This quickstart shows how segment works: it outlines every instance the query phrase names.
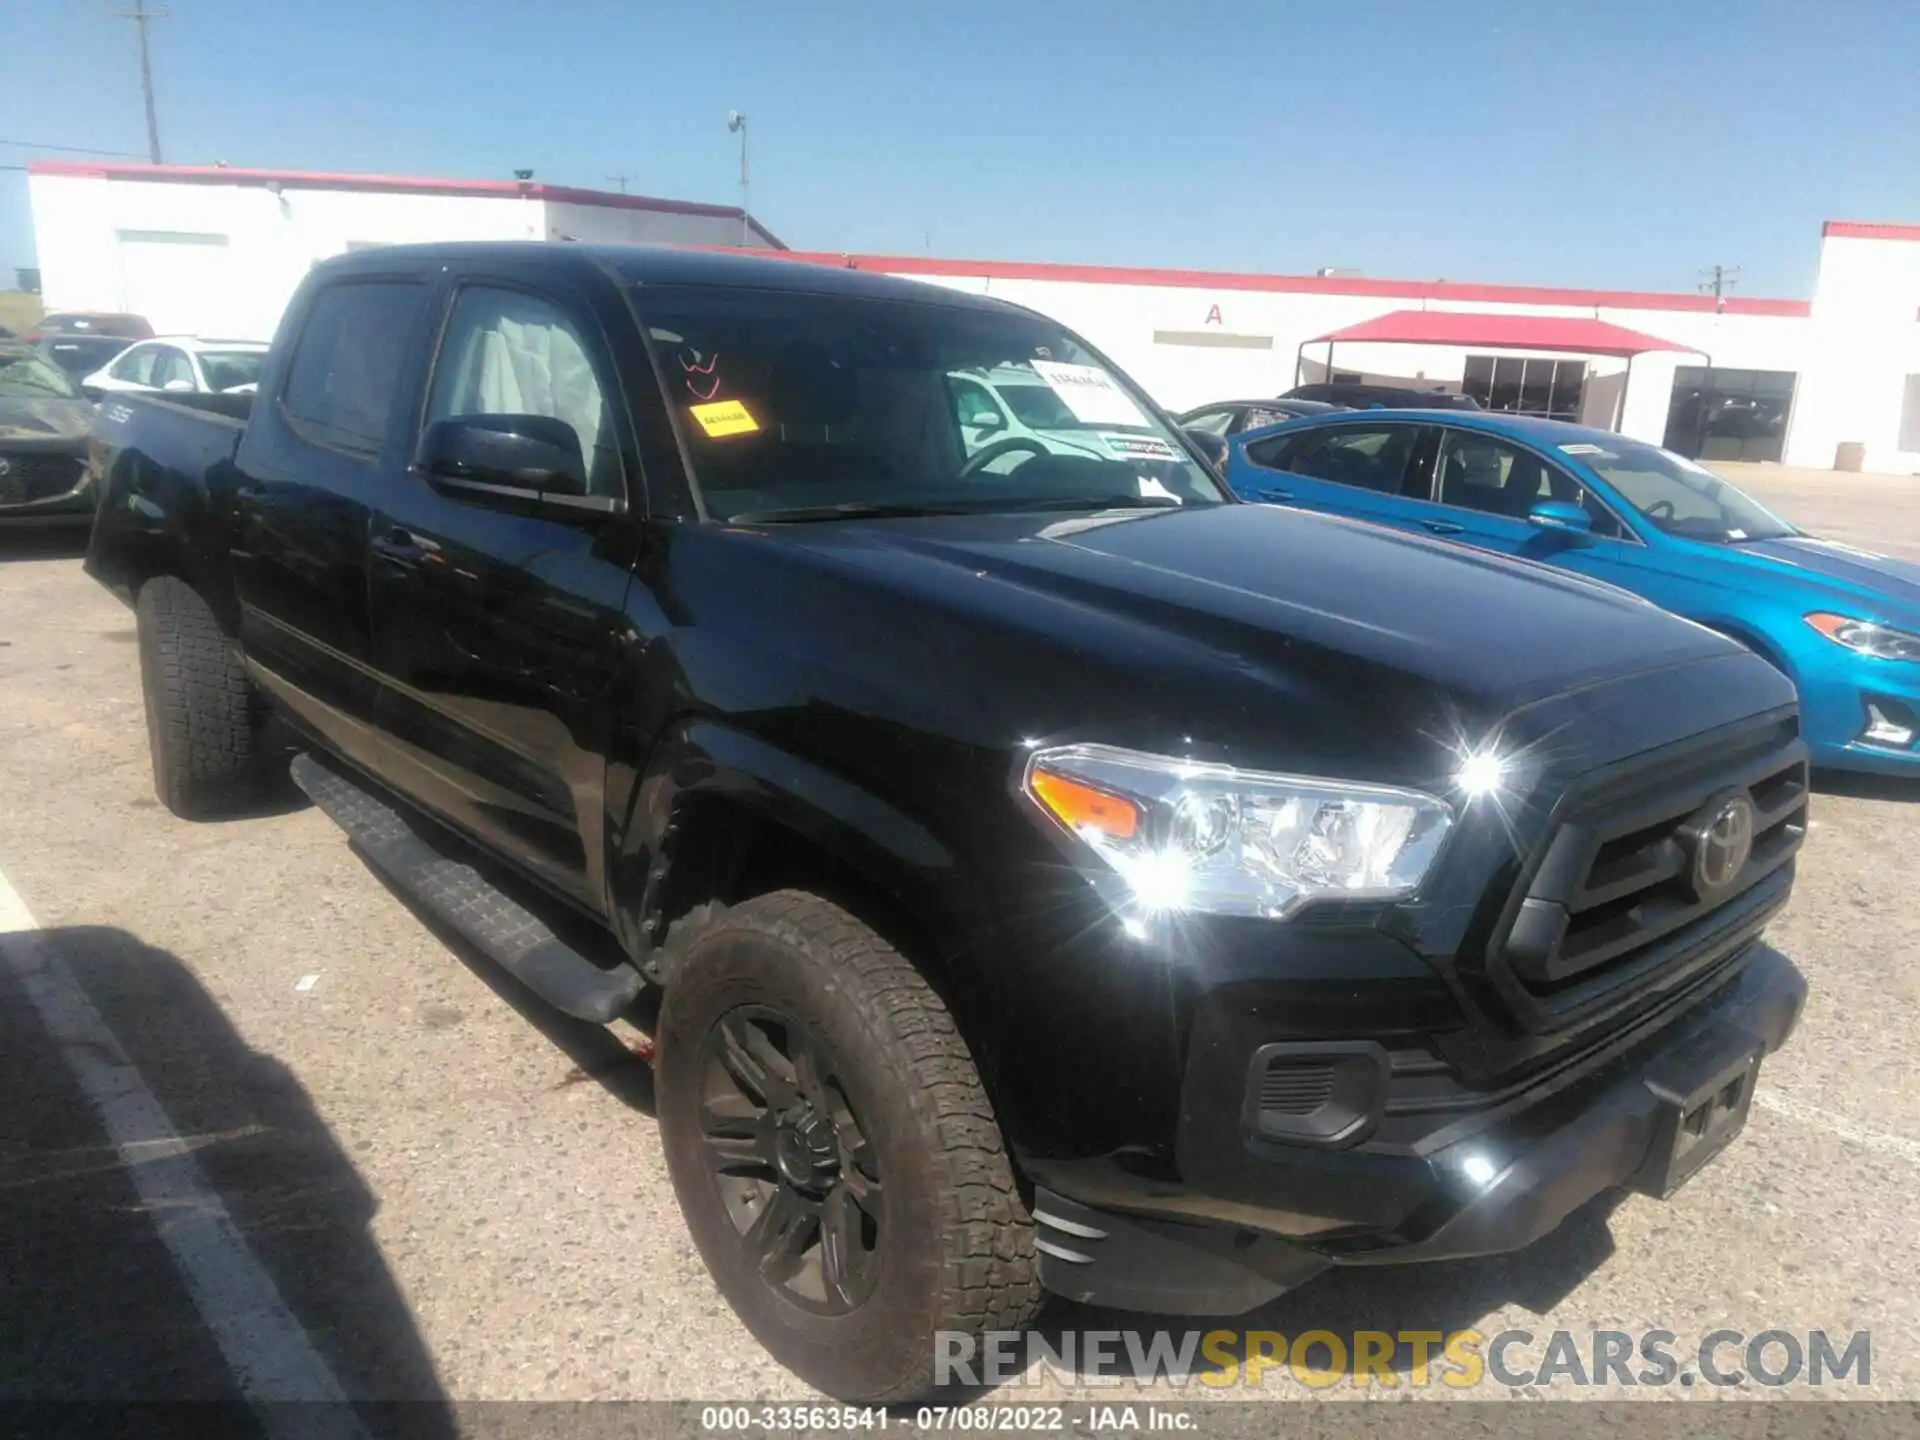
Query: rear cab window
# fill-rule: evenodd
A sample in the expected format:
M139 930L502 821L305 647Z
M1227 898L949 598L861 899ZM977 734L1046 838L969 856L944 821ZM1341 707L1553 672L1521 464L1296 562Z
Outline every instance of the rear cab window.
M383 279L347 279L326 285L309 304L279 398L280 413L294 434L307 442L361 458L378 456L388 432L402 369L411 356L414 335L426 301L427 287L416 280Z

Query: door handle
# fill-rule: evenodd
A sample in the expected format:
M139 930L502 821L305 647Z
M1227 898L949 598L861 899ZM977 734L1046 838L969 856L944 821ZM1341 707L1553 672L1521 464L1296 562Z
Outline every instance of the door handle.
M428 548L412 532L401 526L394 525L383 534L375 536L371 543L376 551L391 558L400 559L418 559Z
M1451 535L1463 533L1465 526L1454 522L1435 520L1421 522L1424 528L1432 533L1442 535Z

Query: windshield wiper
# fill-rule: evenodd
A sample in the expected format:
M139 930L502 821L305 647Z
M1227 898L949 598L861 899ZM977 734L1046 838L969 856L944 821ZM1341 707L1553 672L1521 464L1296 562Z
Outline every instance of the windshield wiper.
M852 519L897 518L978 513L975 507L952 504L923 504L860 502L847 502L835 505L783 507L741 512L727 517L728 523L744 524L763 523L805 523Z
M1141 508L1161 509L1182 507L1183 502L1174 496L1117 495L1052 497L1025 501L1016 501L997 507L1017 511L1090 510Z

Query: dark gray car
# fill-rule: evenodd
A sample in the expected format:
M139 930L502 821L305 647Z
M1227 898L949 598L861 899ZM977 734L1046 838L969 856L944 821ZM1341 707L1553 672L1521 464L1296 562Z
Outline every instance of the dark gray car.
M87 440L94 409L64 370L30 345L0 342L0 525L86 523L93 514L93 496L85 461Z

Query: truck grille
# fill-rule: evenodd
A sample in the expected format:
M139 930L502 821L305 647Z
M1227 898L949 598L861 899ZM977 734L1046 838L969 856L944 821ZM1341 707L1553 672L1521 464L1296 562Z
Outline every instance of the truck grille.
M76 456L53 454L0 455L0 506L24 504L65 495L78 485L84 472L84 463Z
M1557 809L1537 864L1522 874L1491 937L1487 971L1523 1025L1534 1032L1567 1028L1627 987L1679 967L1693 970L1734 953L1785 898L1789 863L1804 839L1809 785L1807 752L1789 712L1718 731L1596 773L1576 784Z

